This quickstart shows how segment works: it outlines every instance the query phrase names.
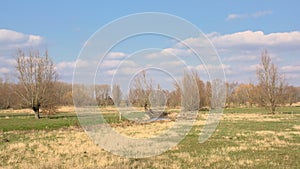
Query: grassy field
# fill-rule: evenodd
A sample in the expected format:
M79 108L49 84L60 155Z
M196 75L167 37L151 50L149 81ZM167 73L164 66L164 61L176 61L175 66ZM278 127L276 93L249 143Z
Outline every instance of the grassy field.
M202 144L198 143L198 137L208 112L200 112L197 122L185 139L172 149L156 157L140 159L129 159L116 156L99 148L94 144L80 127L75 113L63 111L49 118L43 118L39 120L34 119L33 114L26 112L0 112L0 168L300 168L300 107L292 107L290 108L280 108L276 115L268 114L265 109L257 108L242 108L226 109L221 121L217 129L209 140ZM157 134L170 126L174 122L156 122L145 125L130 123L126 121L118 122L118 115L111 107L105 115L105 117L118 131L131 137L145 137ZM149 131L154 131L145 133L145 128Z

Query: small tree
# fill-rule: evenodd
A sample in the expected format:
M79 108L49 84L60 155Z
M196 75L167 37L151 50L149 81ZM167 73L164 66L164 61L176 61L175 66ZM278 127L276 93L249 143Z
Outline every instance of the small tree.
M257 68L257 77L259 82L258 87L259 87L260 99L261 102L263 106L269 107L272 113L275 114L276 109L276 105L280 103L281 99L282 96L283 98L283 92L285 84L284 78L278 71L278 69L276 65L272 62L267 50L264 50L261 55L261 62L259 66Z
M199 98L199 91L197 83L197 74L191 72L185 71L184 72L181 83L181 97L182 107L184 111L191 111L198 110L199 108L199 103L200 99Z
M54 64L48 55L47 49L42 57L38 51L35 52L31 50L27 54L23 51L19 49L17 56L17 64L16 68L18 73L18 77L19 83L21 87L17 92L22 100L23 104L31 107L35 114L35 118L38 119L40 118L40 109L41 107L48 111L53 111L56 99L53 93L55 93L55 83L57 80L57 73L55 70Z
M119 106L122 98L122 92L119 85L118 84L114 84L112 88L112 98L114 102L115 106Z
M226 85L224 81L220 79L213 79L211 82L211 109L218 109L223 108L225 107L226 95Z
M231 103L232 104L236 102L236 96L235 98L236 94L235 95L236 91L236 90L238 86L238 83L237 82L233 82L231 83L226 83L226 91L227 95L226 102L226 107L231 107Z
M192 74L195 79L196 82L199 95L198 98L199 96L198 100L199 98L199 109L203 108L205 105L205 100L207 96L206 97L205 85L203 81L201 80L199 75L198 72L194 71L193 70Z

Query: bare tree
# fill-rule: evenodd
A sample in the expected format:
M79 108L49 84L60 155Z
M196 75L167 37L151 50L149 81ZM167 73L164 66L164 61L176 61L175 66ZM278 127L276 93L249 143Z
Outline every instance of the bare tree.
M0 108L3 109L8 109L12 107L13 105L13 98L14 98L12 90L13 84L9 82L9 80L8 76L7 76L4 81L1 77L0 80Z
M114 84L112 88L112 98L114 102L115 105L118 106L119 106L122 98L122 92L119 85L118 84Z
M134 105L142 106L146 109L144 110L147 110L149 106L150 109L149 94L153 91L153 87L152 80L147 78L146 73L146 71L142 71L141 73L136 76L133 82L133 86L131 86L129 95L129 99L130 103Z
M224 81L220 79L213 79L211 82L211 100L211 109L218 109L223 108L225 107L226 97L226 85Z
M96 85L95 88L96 99L98 103L99 106L104 106L113 105L113 101L111 97L110 96L110 86L106 84L102 84L100 85Z
M285 103L287 103L291 106L293 103L297 103L299 99L299 91L296 87L292 86L288 86L285 91L285 95L284 100L285 98Z
M234 97L236 97L236 103L240 105L245 105L249 104L250 108L251 107L256 103L259 103L259 94L258 87L251 83L247 84L240 84L236 89L235 94L234 92Z
M174 83L173 82L174 86L175 89L168 94L167 104L169 107L173 107L180 106L181 102L181 89L179 84L175 82Z
M167 100L166 96L168 95L167 91L162 90L162 89L159 84L158 84L156 88L157 89L152 90L149 96L150 105L151 105L153 111L156 112L161 112L163 111L165 106L166 106Z
M188 111L198 110L199 108L199 91L196 79L198 79L194 76L197 74L191 72L185 71L184 70L181 87L181 99L183 110Z
M56 84L57 88L56 86L56 92L58 96L58 99L59 105L73 105L73 99L72 88L72 84L67 83L63 82L57 82Z
M48 55L48 51L46 50L42 57L38 51L34 51L30 50L27 54L23 51L19 49L17 56L17 64L16 68L18 73L18 77L19 83L21 87L17 92L21 99L24 105L31 107L35 114L35 118L40 119L40 109L41 107L49 110L53 110L55 103L56 99L54 98L53 93L55 93L55 87L54 85L57 80L57 73L55 70L54 64Z
M203 105L210 107L211 107L212 92L212 86L210 81L207 81L205 87L205 91L206 95L205 100L205 104Z
M259 82L258 86L259 86L260 99L263 105L270 108L271 112L274 114L276 110L276 105L280 103L281 98L283 95L283 90L285 85L285 81L283 76L278 71L278 69L276 65L272 62L267 50L264 50L261 55L261 62L259 66L257 68L257 77Z
M236 102L236 98L235 96L237 95L235 95L237 87L238 87L238 83L236 82L232 82L230 83L226 83L226 94L227 92L226 105L227 103L226 107L231 107L232 104Z

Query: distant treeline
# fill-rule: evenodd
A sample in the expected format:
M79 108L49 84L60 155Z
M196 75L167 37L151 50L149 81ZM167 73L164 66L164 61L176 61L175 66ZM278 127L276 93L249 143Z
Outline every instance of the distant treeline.
M176 107L181 106L182 102L181 88L179 84L174 85L175 89L171 91L162 89L158 86L154 88L134 88L130 89L130 93L126 95L123 94L118 85L111 86L106 84L101 85L96 85L95 90L95 100L99 106L107 106L117 104L123 104L142 107L146 104L150 107L149 94L158 94L155 97L157 104L164 104L168 107ZM255 106L264 106L265 103L260 93L260 86L251 83L245 84L239 84L234 82L232 83L226 83L226 107L235 107L246 106L250 107ZM22 99L16 91L20 91L19 89L22 85L10 82L7 80L0 79L0 109L7 109L12 108L16 109L23 108L28 108L28 105L24 105ZM54 92L48 94L49 100L51 98L53 104L57 106L68 106L73 105L72 84L63 82L56 82L53 84L55 89ZM278 106L287 105L291 105L294 103L300 102L300 87L290 86L286 86L282 93L281 98L277 104ZM205 82L197 78L197 82L199 94L199 108L207 107L208 109L211 105L211 82ZM79 95L82 99L82 104L88 103L88 97L84 92Z

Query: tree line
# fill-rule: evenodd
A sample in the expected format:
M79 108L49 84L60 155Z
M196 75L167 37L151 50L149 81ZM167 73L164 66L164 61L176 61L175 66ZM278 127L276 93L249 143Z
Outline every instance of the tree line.
M72 84L58 81L58 75L53 62L49 56L47 50L42 54L38 51L31 51L26 52L19 50L17 54L16 63L17 79L16 83L8 77L0 78L0 109L6 109L31 108L35 113L35 118L40 118L40 111L47 115L55 113L57 106L69 105L73 105L73 99ZM162 89L159 83L155 85L151 82L153 81L147 77L147 72L143 71L134 79L128 94L122 93L120 86L117 84L110 85L106 84L95 85L95 98L93 98L83 91L79 94L81 99L76 99L82 105L89 103L90 99L96 99L97 104L101 106L118 105L116 106L128 105L148 108L165 106L170 107L181 107L188 110L203 109L208 109L213 108L216 104L212 101L219 101L216 98L212 99L212 88L214 84L221 83L217 78L210 81L203 81L196 71L185 71L181 81L173 84L173 90ZM268 107L272 113L276 113L276 106L291 105L300 101L300 88L287 84L285 80L284 75L280 73L278 68L272 61L267 51L262 51L260 64L257 68L257 83L236 83L238 82L225 83L226 93L226 102L222 107L235 107L248 106L246 107L261 106Z

